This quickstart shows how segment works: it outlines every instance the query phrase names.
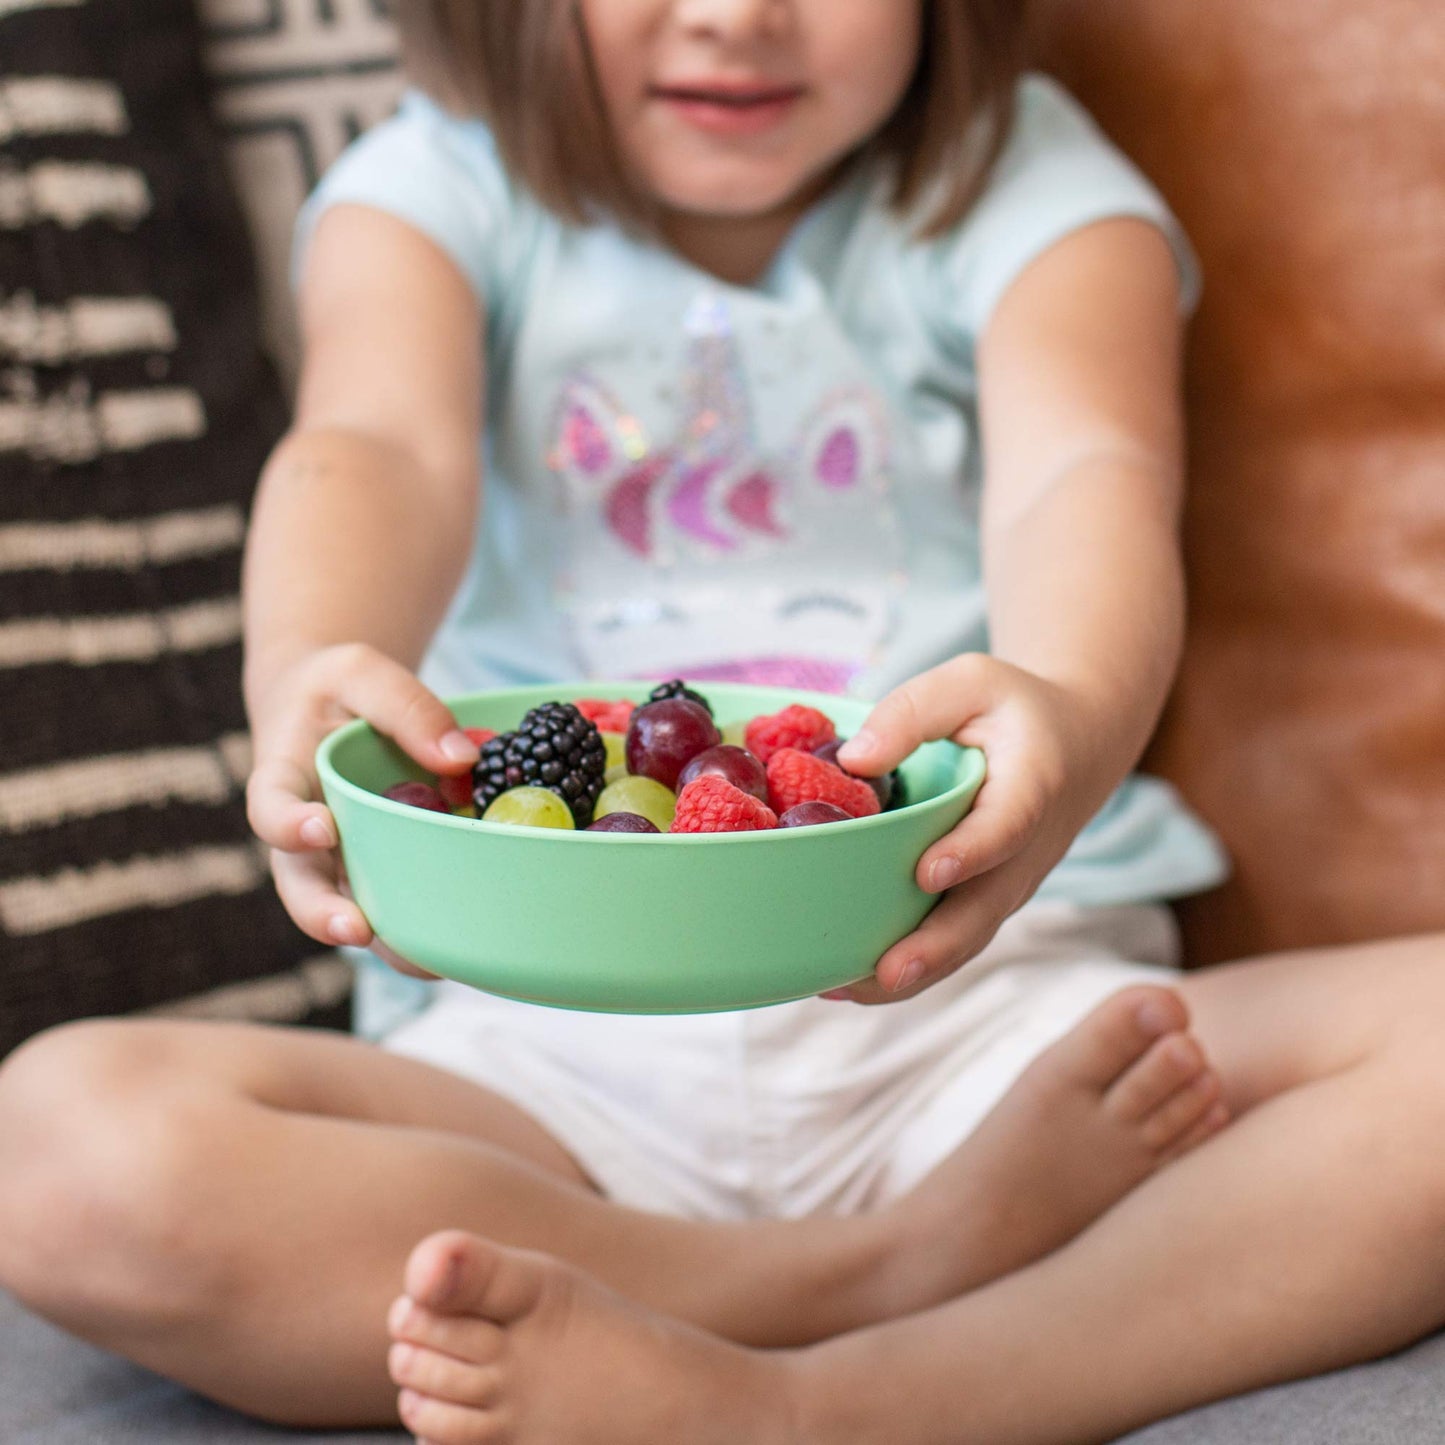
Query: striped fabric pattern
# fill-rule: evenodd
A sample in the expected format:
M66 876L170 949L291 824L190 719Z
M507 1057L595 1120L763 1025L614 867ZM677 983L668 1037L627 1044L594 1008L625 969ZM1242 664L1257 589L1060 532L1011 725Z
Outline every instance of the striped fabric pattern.
M272 354L289 377L295 373L299 351L289 273L293 225L299 206L347 144L393 111L403 89L397 29L388 0L197 0L203 31L203 61L211 83L212 101L234 180L247 215L259 268L264 335Z
M246 231L208 111L192 0L0 0L0 801L0 1054L40 1027L78 1016L135 1012L345 1022L350 968L302 936L281 911L243 811L249 750L240 695L239 560L255 478L285 419L284 398L259 341L259 314Z

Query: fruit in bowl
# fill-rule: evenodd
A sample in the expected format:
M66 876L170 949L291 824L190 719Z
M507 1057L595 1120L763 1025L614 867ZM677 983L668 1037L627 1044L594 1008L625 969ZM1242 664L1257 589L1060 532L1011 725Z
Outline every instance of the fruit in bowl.
M503 995L557 1006L623 1012L690 1012L752 1007L816 994L864 978L885 949L916 926L936 900L918 888L912 874L919 855L963 817L984 778L982 755L944 741L924 744L901 766L895 806L883 811L875 788L809 752L859 727L870 708L857 700L732 684L665 684L650 697L647 683L514 688L449 700L460 725L494 731L472 780L476 818L383 797L399 783L438 783L363 721L345 725L322 743L317 760L325 798L335 815L352 892L378 934L397 952L446 977ZM607 739L626 720L625 770L608 782ZM767 801L758 796L758 776L735 757L703 758L732 748L752 756L767 783ZM783 718L756 735L766 760L746 745L752 723ZM633 823L592 826L614 815L639 819L657 832ZM549 733L524 719L545 712Z

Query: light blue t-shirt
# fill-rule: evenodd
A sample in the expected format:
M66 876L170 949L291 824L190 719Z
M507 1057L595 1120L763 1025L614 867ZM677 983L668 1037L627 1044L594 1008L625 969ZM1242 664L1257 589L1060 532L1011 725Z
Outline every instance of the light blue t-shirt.
M989 642L979 546L980 458L977 436L975 346L1000 298L1028 263L1065 235L1103 217L1138 216L1161 227L1179 259L1182 305L1193 305L1198 277L1188 244L1160 197L1057 84L1033 75L1021 83L1017 121L981 199L949 234L923 243L887 203L889 178L881 165L860 165L802 219L762 279L749 288L722 283L661 246L608 224L577 227L560 221L506 176L486 126L450 116L419 93L344 153L308 203L298 227L298 255L324 207L360 202L404 219L443 248L470 283L487 312L486 500L468 572L427 656L421 675L443 696L491 686L586 677L681 677L761 682L875 698L913 674ZM1125 782L1046 882L1042 894L1092 905L1165 898L1212 887L1226 872L1219 845L1163 781L1135 775Z

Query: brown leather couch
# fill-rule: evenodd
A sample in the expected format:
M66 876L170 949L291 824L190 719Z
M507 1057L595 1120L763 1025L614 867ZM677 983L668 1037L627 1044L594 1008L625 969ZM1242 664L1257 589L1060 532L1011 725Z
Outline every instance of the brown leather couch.
M1445 929L1445 83L1445 4L1431 0L1038 0L1038 53L1162 187L1198 247L1207 281L1189 347L1190 495L1186 526L1192 612L1184 668L1151 758L1223 835L1236 861L1232 881L1182 910L1191 962L1204 963L1270 950Z

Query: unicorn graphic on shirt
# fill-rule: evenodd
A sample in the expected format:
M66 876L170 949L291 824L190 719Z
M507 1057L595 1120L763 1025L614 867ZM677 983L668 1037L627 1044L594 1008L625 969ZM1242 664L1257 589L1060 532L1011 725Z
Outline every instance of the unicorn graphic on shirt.
M841 692L871 666L889 638L903 577L903 549L889 470L887 403L860 373L828 388L783 429L780 447L759 442L747 376L726 300L705 294L685 314L686 358L677 392L675 432L658 442L601 378L584 372L566 380L554 410L550 464L557 479L564 538L554 583L581 668L592 677L671 676L761 683Z

